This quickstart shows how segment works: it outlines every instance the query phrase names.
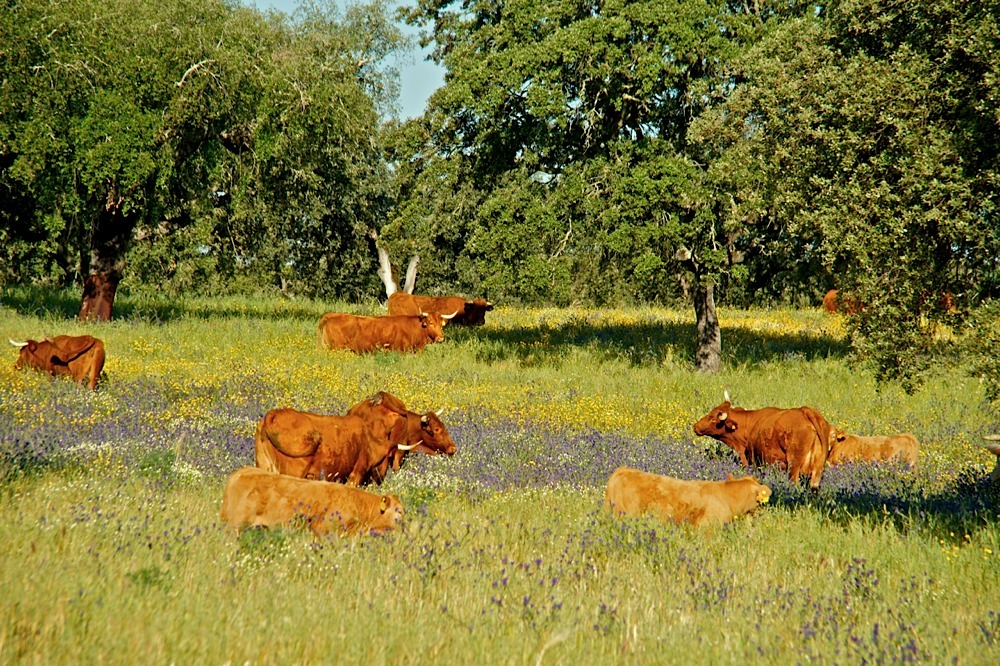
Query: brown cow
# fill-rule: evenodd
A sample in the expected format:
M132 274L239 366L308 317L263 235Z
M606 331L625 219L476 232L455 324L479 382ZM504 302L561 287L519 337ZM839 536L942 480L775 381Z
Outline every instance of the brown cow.
M485 324L485 313L494 309L493 304L482 298L477 298L470 300L460 297L436 297L413 295L398 291L389 296L388 303L388 311L390 315L414 315L424 312L453 315L452 323L470 326L478 326Z
M25 342L8 341L13 345L20 348L19 356L14 366L15 369L30 368L55 375L70 375L74 381L79 383L86 382L90 389L94 389L104 366L105 354L103 342L91 336L76 336L60 335L40 342L29 340Z
M725 401L696 423L693 428L696 435L709 436L726 444L738 454L741 464L747 466L752 462L778 464L786 468L792 482L798 482L800 474L809 474L811 489L818 489L830 448L830 425L819 412L809 407L790 409L768 408L749 410L732 406L727 395Z
M408 410L398 398L386 392L380 392L363 400L349 409L347 414L381 422L381 429L389 433L390 442L396 446L394 452L391 456L393 469L398 470L403 458L410 449L399 448L398 444L417 445L414 451L432 455L443 453L450 456L456 452L456 446L437 413L430 411L423 415ZM389 459L387 458L379 473L383 477L387 471Z
M643 472L635 469L620 467L613 472L607 484L605 506L617 515L639 516L651 513L666 522L689 522L696 526L725 524L755 509L759 504L768 502L771 494L770 488L759 483L755 477L747 476L737 479L728 474L726 481L698 481L684 480Z
M390 316L374 317L335 313L327 313L320 319L318 330L318 347L329 349L347 349L356 353L364 353L377 350L404 351L421 351L426 344L443 341L443 322L448 318L434 313L409 316Z
M407 450L416 447L392 443L390 435L381 428L379 424L357 416L332 416L316 414L285 408L268 411L258 426L255 438L255 465L266 471L302 478L345 482L352 487L361 484L372 478L380 484L390 459L397 447Z
M302 479L273 473L257 468L242 468L232 474L226 483L221 511L221 520L238 533L245 527L267 527L303 521L318 538L335 530L341 535L376 534L393 530L402 519L403 507L397 495L378 495L342 485Z
M895 458L902 460L911 468L916 466L919 449L919 442L911 433L887 436L860 436L849 434L838 428L831 427L830 438L831 448L826 464L834 465L843 463L850 460L885 461Z
M984 447L989 451L997 456L997 460L994 468L991 473L989 478L991 482L995 482L1000 481L1000 444L988 444ZM985 440L993 442L1000 441L1000 435L989 435L984 437Z
M828 313L843 312L848 315L857 313L863 309L858 302L853 299L846 297L840 297L837 289L831 289L825 295L823 301L823 309Z

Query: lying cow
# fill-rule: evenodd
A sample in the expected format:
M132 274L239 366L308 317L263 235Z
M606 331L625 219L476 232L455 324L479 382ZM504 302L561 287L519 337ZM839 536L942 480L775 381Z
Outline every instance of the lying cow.
M1000 481L1000 444L991 443L984 446L986 449L997 456L997 460L994 468L991 473L989 478L991 482L995 482ZM983 438L986 440L992 442L1000 441L1000 435L990 435Z
M59 335L54 338L47 338L41 342L30 340L23 342L8 341L13 345L20 348L19 356L14 366L15 369L30 368L57 376L67 375L72 377L73 381L80 383L86 382L90 389L94 389L103 369L105 358L104 344L101 340L88 335L80 336Z
M285 408L269 411L259 423L255 437L255 465L268 472L283 474L299 478L344 482L351 486L357 486L371 479L380 484L396 448L413 449L418 445L394 444L389 434L377 424L359 416L322 415Z
M711 437L724 443L736 452L742 465L747 466L752 462L781 465L786 469L792 482L798 482L801 474L809 475L811 489L818 489L830 449L830 425L818 411L808 407L790 409L768 408L749 410L732 406L727 392L725 401L696 423L693 428L696 435Z
M696 526L725 524L753 510L760 504L768 502L771 494L770 488L759 483L755 477L747 476L737 479L728 474L726 481L698 481L684 480L643 472L635 469L620 467L613 472L607 484L605 506L618 515L640 516L651 514L666 522L688 522Z
M858 313L863 309L857 301L851 298L840 296L837 289L831 289L825 295L823 301L823 309L828 313L842 312L849 315Z
M302 479L268 472L258 468L242 468L232 474L226 483L221 511L221 520L238 533L247 527L286 525L303 521L316 536L323 536L335 530L341 535L376 534L395 529L403 515L403 507L397 495L378 495L342 485Z
M318 330L318 347L328 349L346 349L359 354L378 350L401 351L421 351L428 343L443 342L443 322L454 315L444 316L434 313L421 313L416 315L371 317L329 312L320 319Z
M391 460L393 470L398 471L403 458L412 449L398 446L401 445L415 445L413 451L431 455L442 453L451 456L456 452L456 446L440 418L438 413L430 411L423 415L408 410L398 398L386 392L380 392L363 400L349 409L347 414L360 417L380 423L380 428L389 434L390 443L395 445ZM380 470L380 477L384 477L387 470L389 458Z
M443 314L450 313L455 317L449 321L453 323L470 326L477 326L485 324L485 313L494 309L493 304L481 298L477 298L470 300L460 297L436 297L413 295L398 291L389 296L388 303L388 311L390 315L415 315L423 312Z
M904 461L911 468L916 466L919 450L919 442L911 433L886 436L860 436L849 434L838 428L831 427L830 438L831 448L826 464L835 465L852 460L875 461L888 461L894 458Z

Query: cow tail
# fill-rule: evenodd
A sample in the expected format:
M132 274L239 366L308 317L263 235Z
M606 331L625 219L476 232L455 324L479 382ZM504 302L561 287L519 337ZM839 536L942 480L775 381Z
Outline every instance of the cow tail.
M818 458L814 459L814 464L817 465L819 470L823 469L831 451L830 432L831 427L824 417L816 410L805 406L802 410L816 431L821 444Z

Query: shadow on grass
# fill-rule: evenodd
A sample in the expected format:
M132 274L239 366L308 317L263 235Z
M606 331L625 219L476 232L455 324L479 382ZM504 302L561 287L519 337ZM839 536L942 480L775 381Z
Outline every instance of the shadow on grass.
M458 342L476 338L476 357L480 362L515 361L524 367L545 366L559 366L569 358L569 352L576 348L591 350L607 360L621 360L633 366L661 366L669 363L694 364L696 328L694 323L653 322L634 324L595 324L574 321L561 325L539 329L447 329L446 336ZM723 326L722 331L723 363L727 365L792 360L812 361L816 359L845 356L850 351L845 342L828 336L753 331L746 328Z
M159 324L185 318L215 319L248 317L277 320L317 321L324 312L338 310L347 312L370 313L371 307L336 304L326 306L320 301L284 301L280 308L267 308L268 299L262 299L256 304L251 296L242 302L230 297L214 299L206 297L195 300L139 297L119 293L114 302L114 320L119 321L140 321ZM17 287L0 290L0 304L22 315L46 318L73 320L79 313L81 305L81 295L77 292L65 289L47 289L35 287Z

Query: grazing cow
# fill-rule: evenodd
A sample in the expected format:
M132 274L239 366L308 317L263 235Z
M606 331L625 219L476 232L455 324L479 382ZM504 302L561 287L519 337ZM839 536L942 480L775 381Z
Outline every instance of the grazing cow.
M285 408L268 411L258 426L255 438L255 465L266 471L302 478L344 482L353 487L372 479L381 484L389 460L397 448L411 449L416 447L392 443L389 436L378 423L369 421L359 416L327 416Z
M991 444L984 445L986 449L997 456L997 460L994 468L991 473L989 478L991 482L995 482L1000 481L1000 444ZM993 442L1000 441L1000 435L990 435L984 437L985 440Z
M607 484L605 506L618 515L640 516L651 513L666 522L689 522L696 526L725 524L755 509L759 504L768 502L771 494L770 488L759 483L755 477L747 476L737 479L728 474L726 481L698 481L684 480L643 472L635 469L620 467L613 472Z
M401 316L370 317L338 313L327 313L320 319L318 330L318 347L329 349L347 349L356 353L364 353L377 350L404 351L421 351L426 344L443 341L443 322L449 318L435 313Z
M472 326L478 326L485 324L485 313L494 309L493 304L482 298L477 298L470 300L460 297L434 297L413 295L398 291L389 296L388 303L388 311L390 315L414 315L423 312L435 312L439 314L452 313L451 323Z
M910 468L915 467L918 458L919 444L916 438L910 433L887 436L859 436L849 434L838 428L831 427L830 436L831 449L826 464L834 465L853 460L878 461L887 461L893 458L897 458L907 463Z
M238 533L245 527L268 527L303 521L318 538L336 530L340 535L375 534L393 530L402 519L403 507L397 495L378 495L338 484L326 483L276 474L257 468L242 468L232 474L226 483L221 511L221 520Z
M363 400L349 409L347 414L362 417L370 421L378 421L389 436L391 444L395 445L394 452L391 456L393 469L398 470L403 458L410 449L399 448L400 444L417 446L414 451L432 455L443 453L450 456L456 452L456 446L437 413L430 411L423 415L408 410L398 398L386 392L380 392ZM387 470L389 460L388 457L379 472L383 478Z
M79 383L86 382L90 389L94 389L102 371L105 360L104 342L91 336L76 336L60 335L53 338L47 338L41 342L30 340L23 342L8 341L13 345L20 348L19 356L14 366L15 369L30 368L54 375L70 375L74 381Z
M792 482L798 482L801 473L809 476L811 489L818 489L830 449L830 425L819 412L809 407L790 409L768 408L749 410L732 406L727 393L724 401L694 425L695 435L711 437L726 444L738 454L741 464L747 466L752 462L782 465L788 472Z

